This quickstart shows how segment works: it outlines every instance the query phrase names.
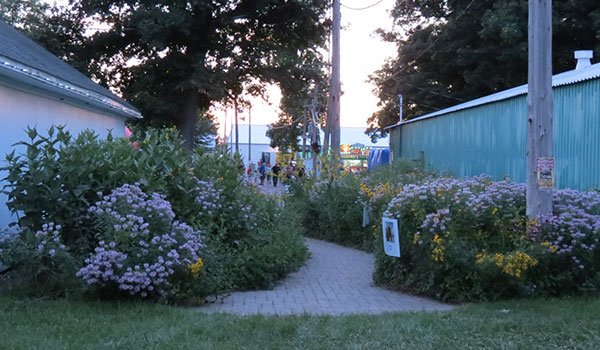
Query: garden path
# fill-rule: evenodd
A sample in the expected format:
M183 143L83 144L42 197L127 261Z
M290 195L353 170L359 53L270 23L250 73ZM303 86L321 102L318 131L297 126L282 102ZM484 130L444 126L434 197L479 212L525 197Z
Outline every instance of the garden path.
M320 315L361 314L376 314L388 312L427 311L450 311L452 306L423 298L404 294L373 286L372 275L374 268L373 255L327 242L307 238L305 242L313 255L300 270L291 274L272 290L237 292L224 299L222 303L220 301L202 306L199 310L205 312L223 312L244 315L259 314L278 315L301 314L306 313Z

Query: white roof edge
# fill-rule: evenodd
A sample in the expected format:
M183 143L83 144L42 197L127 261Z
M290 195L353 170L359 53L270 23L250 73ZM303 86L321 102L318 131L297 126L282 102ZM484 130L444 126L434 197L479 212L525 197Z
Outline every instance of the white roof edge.
M386 130L405 124L431 118L441 115L482 105L503 100L517 96L527 94L529 85L525 84L520 86L509 89L473 100L457 105L434 112L419 117L394 124L384 128ZM600 77L600 63L596 63L588 67L577 70L572 70L557 74L552 77L552 86L557 87L576 83L593 79Z
M42 83L56 90L61 91L66 94L73 94L85 99L88 99L103 106L108 109L134 118L142 118L141 113L134 109L130 108L115 100L108 97L73 84L41 71L8 58L4 56L0 55L0 67Z

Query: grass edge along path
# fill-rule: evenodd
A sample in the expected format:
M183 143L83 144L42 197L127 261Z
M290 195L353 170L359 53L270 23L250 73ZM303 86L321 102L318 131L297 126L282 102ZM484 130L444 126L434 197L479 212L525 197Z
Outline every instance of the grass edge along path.
M595 349L600 343L600 302L599 297L503 301L462 306L453 311L436 313L401 313L377 315L321 316L237 316L225 314L204 314L191 309L146 303L69 301L65 300L32 300L0 296L0 349L413 349Z

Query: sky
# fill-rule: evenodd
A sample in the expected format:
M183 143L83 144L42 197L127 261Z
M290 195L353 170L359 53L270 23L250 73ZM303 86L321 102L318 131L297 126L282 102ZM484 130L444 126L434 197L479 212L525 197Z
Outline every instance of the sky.
M351 10L347 7L358 8L363 8L376 3L380 0L342 0L341 15L342 28L340 46L341 65L340 70L343 94L341 98L341 126L366 127L368 118L377 110L377 100L372 91L375 87L367 82L368 76L381 67L387 58L395 55L395 45L381 40L374 32L378 28L390 29L392 20L388 13L394 5L395 0L384 0L380 3L368 9L362 10ZM259 99L253 99L251 115L252 124L268 124L276 121L279 113L278 107L281 96L277 87L269 87L269 102ZM222 134L225 121L225 113L221 111L214 111L219 118ZM227 112L227 129L230 129L234 111L232 107ZM238 122L246 124L248 112L247 110L240 116L246 120Z

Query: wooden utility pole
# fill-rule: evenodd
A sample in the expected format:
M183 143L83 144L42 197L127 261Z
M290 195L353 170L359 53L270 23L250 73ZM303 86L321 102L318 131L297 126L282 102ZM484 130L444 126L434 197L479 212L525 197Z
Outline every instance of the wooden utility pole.
M527 192L526 196L527 208L527 214L531 220L541 215L551 214L552 210L552 192L554 185L553 130L552 62L552 19L551 0L529 0L529 26L528 49L529 54L528 73L528 94L527 103L528 107L527 130Z
M225 140L224 143L227 144L228 142L229 134L227 131L227 117L228 119L227 111L227 107L225 107L225 113L224 124L223 139Z
M302 159L305 160L306 160L306 154L307 156L306 147L307 125L307 114L305 110L303 113L303 124L302 143Z
M249 134L248 153L248 161L251 161L251 105L250 105L248 113L249 113L248 118L248 122L249 122L248 126L249 130Z
M341 19L340 0L333 0L332 56L332 73L330 91L330 106L329 111L331 111L332 115L328 117L328 129L331 134L331 155L335 161L340 155L340 145L341 141L340 130L340 102L341 94L340 71L340 41Z
M238 108L237 99L234 100L235 118L235 152L236 154L239 153L239 137L238 118Z
M319 147L319 124L318 113L317 109L318 103L319 85L317 84L314 89L312 95L312 101L309 107L310 109L312 119L311 146L312 159L314 176L318 177L319 172L317 170L317 152L315 152L315 148Z
M322 152L326 157L329 153L330 143L330 138L331 134L330 129L332 125L332 121L331 123L333 113L332 108L331 97L328 97L327 106L327 115L325 119L325 122L324 135Z

